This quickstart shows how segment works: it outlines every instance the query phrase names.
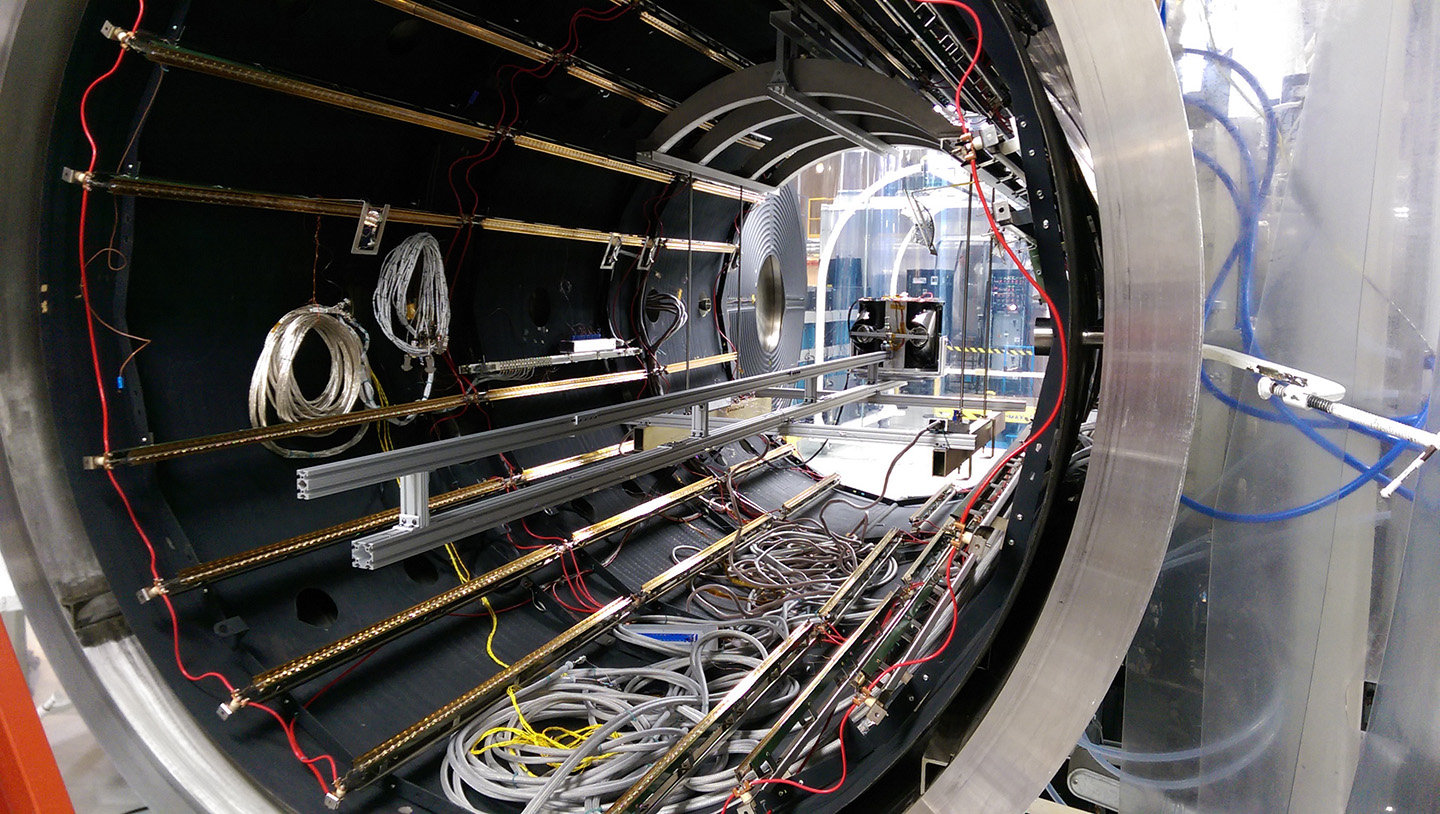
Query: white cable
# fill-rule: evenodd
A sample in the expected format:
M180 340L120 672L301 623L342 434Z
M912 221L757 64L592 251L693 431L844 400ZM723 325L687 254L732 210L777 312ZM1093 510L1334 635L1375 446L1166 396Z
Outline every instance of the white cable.
M644 626L671 624L699 634L692 643L661 641L620 629L617 636L633 645L670 657L641 668L579 668L570 663L537 682L517 689L514 702L504 697L452 737L441 769L442 785L449 800L471 812L482 811L467 799L470 792L495 800L525 804L525 811L582 814L614 800L638 780L667 749L710 711L710 706L746 677L769 653L762 639L735 626L715 627L714 621L679 617L645 617ZM656 814L713 810L735 785L730 760L749 753L763 730L736 729L683 784L687 797L660 808ZM553 725L599 727L574 748L557 748L511 742L522 726L516 705L529 723L540 730ZM743 720L769 719L798 695L799 683L788 678ZM770 639L776 634L775 619L742 623Z
M451 306L443 262L438 242L431 234L423 232L407 238L388 254L383 262L373 297L374 315L383 334L411 359L423 360L427 373L424 397L428 398L433 381L435 368L433 357L444 353L448 346L451 315ZM417 266L421 277L412 303L411 290ZM404 367L409 370L409 358ZM402 327L397 333L397 323Z
M313 304L294 310L283 316L269 332L253 373L249 391L249 413L252 427L267 427L271 408L280 422L297 422L340 415L349 412L360 398L368 379L367 347L368 337L351 316L349 300L344 300L332 308ZM294 361L304 341L312 332L324 342L330 357L330 369L325 387L315 399L306 396L295 376ZM272 451L286 458L317 458L337 455L353 447L365 434L368 428L367 424L358 427L354 436L344 443L319 451L290 450L270 441L262 442ZM309 437L327 437L335 432L312 433Z

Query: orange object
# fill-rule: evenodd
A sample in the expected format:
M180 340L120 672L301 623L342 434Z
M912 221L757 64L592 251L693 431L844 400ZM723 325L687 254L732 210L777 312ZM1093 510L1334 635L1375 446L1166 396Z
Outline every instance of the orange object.
M8 635L0 628L0 814L74 814L74 809L31 697L30 692Z

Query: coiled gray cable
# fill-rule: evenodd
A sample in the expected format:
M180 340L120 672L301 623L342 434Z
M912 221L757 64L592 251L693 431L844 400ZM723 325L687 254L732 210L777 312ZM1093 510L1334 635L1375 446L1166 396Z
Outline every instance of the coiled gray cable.
M352 317L348 299L332 307L311 304L286 313L268 333L252 376L249 391L249 413L251 425L256 428L267 426L271 409L280 422L295 422L329 417L349 412L361 398L369 376L367 359L368 336ZM312 333L323 341L330 355L329 375L323 390L314 398L307 397L295 376L294 361L306 338ZM351 448L364 437L369 424L359 426L348 441L320 451L293 450L270 441L263 442L268 449L286 458L319 458L337 455ZM327 437L335 432L314 433L309 437Z
M565 667L497 703L451 738L442 767L442 784L449 800L470 811L478 811L466 796L472 792L491 799L526 803L525 813L560 812L583 814L613 801L645 773L650 765L709 711L710 704L742 680L767 655L761 638L772 638L779 625L747 623L760 637L734 627L713 628L714 622L673 617L651 617L648 623L686 625L695 630L710 627L692 642L662 642L620 629L618 638L670 657L646 667L610 669ZM683 787L688 796L658 810L670 814L715 808L734 785L733 773L725 769L730 757L747 754L754 746L760 730L738 731L709 760L714 769L689 777ZM576 748L560 749L510 741L522 728L521 715L532 728L596 726ZM749 718L773 716L799 692L799 684L787 678Z

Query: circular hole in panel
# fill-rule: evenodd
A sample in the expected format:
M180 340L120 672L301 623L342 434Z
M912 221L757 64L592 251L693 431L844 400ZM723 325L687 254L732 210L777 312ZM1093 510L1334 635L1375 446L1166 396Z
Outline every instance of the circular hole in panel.
M298 593L295 600L297 618L302 622L315 627L327 628L337 621L339 613L337 605L327 592L318 588L306 587Z

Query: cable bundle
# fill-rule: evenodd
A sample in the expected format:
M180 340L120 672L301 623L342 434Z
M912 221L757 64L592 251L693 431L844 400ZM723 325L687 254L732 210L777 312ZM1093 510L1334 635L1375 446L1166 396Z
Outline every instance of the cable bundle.
M569 812L576 814L602 810L645 774L650 765L709 711L712 704L762 661L768 651L759 637L738 629L700 620L662 617L641 620L692 630L708 628L691 642L667 644L621 627L619 639L669 656L647 667L615 669L579 668L570 663L543 680L512 692L451 738L442 768L442 784L450 801L468 810L478 812L466 796L470 790L492 799L525 804L524 813ZM713 766L690 777L683 786L690 796L658 810L667 814L712 809L721 803L735 783L728 757L748 754L760 732L743 730L716 751ZM758 716L772 716L795 696L800 685L787 679L769 701L752 712ZM768 639L778 628L767 622L758 622Z
M734 620L775 613L792 623L812 613L827 600L875 545L855 537L833 534L813 520L774 525L747 537L731 549L722 572L705 575L693 582L690 603L697 604L716 618ZM892 556L873 574L866 588L885 586L898 572L898 562ZM874 603L861 600L849 616L862 616ZM680 559L693 553L694 546L678 546L671 556Z
M374 314L383 334L408 357L405 368L409 370L409 359L423 360L428 374L425 392L427 399L435 376L433 356L445 353L448 346L451 308L443 261L438 242L431 234L422 232L407 238L388 254L383 262L373 297ZM418 290L412 303L411 290L417 266L421 274ZM395 326L397 322L403 329L397 332Z
M688 323L688 309L682 300L676 295L650 290L645 297L645 313L647 317L652 311L661 314L669 314L673 316L671 323L657 339L651 341L648 329L643 329L639 339L643 348L658 370L659 366L656 356L660 348Z
M366 356L368 337L351 316L350 301L344 300L332 308L311 304L294 310L283 316L269 332L253 373L249 391L249 412L252 427L267 427L271 408L280 422L295 422L329 417L348 413L360 399L369 374ZM304 341L312 332L324 342L330 357L330 368L325 388L313 399L306 396L295 376L294 361ZM286 458L317 458L337 455L353 447L366 433L369 425L360 425L351 439L334 447L318 451L290 450L270 441L262 442L272 451ZM314 433L309 437L327 437L331 432Z

